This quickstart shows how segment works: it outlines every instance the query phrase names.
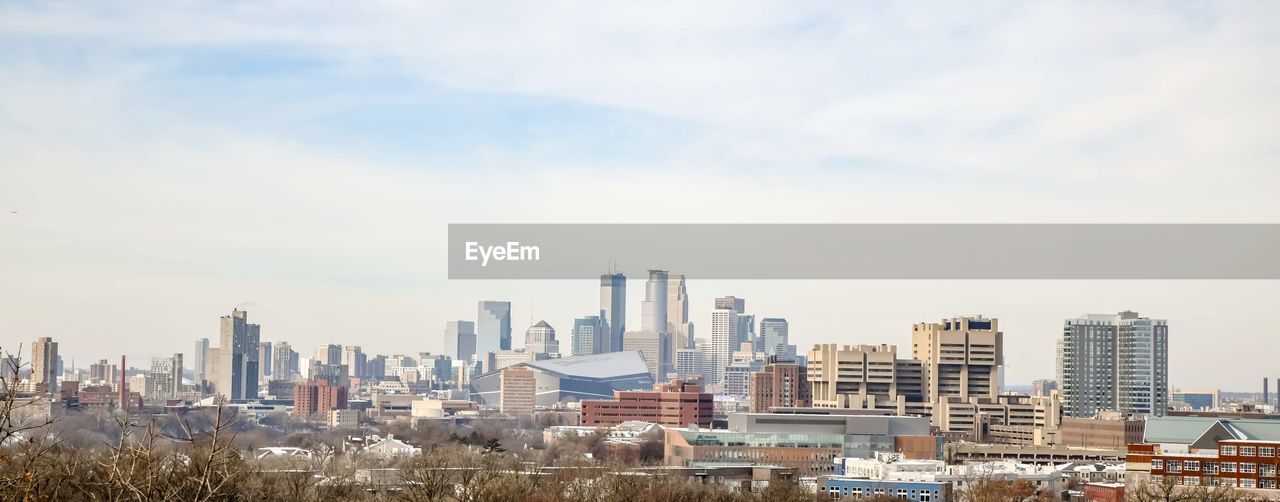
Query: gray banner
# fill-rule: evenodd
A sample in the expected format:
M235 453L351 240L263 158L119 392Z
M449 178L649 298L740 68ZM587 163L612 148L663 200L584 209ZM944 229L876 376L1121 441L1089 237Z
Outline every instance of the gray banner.
M449 279L592 279L612 269L639 278L648 269L664 269L696 279L1279 279L1280 273L1280 224L449 224Z

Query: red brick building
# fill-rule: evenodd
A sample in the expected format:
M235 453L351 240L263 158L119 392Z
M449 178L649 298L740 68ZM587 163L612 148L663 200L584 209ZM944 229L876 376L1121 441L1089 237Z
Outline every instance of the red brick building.
M1151 482L1163 480L1186 486L1204 485L1209 486L1219 485L1250 489L1262 489L1275 490L1280 488L1280 441L1269 441L1229 439L1218 441L1216 450L1203 449L1186 452L1161 452L1157 445L1131 445L1130 463L1134 463L1136 455L1149 462ZM1141 450L1133 451L1140 446Z
M807 377L807 369L794 362L771 362L758 371L749 375L749 411L753 413L762 413L769 412L771 408L800 408L812 406L812 387Z
M327 418L332 410L339 409L346 409L348 404L348 391L346 387L334 386L323 380L318 380L298 384L294 386L294 402L293 415L300 417L308 417L319 415Z
M1126 502L1125 489L1124 483L1089 483L1084 485L1083 489L1084 499L1087 502Z
M642 421L670 427L686 427L692 423L704 428L711 426L714 402L712 394L703 392L700 384L674 379L670 383L656 386L654 391L615 391L615 400L582 400L582 426L613 426L626 421Z

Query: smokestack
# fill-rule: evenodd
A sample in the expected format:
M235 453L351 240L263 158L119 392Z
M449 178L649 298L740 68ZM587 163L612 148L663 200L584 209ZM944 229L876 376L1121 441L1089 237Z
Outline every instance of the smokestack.
M120 407L127 415L128 409L128 392L126 378L126 359L123 354L121 358L120 370L119 393L119 403Z

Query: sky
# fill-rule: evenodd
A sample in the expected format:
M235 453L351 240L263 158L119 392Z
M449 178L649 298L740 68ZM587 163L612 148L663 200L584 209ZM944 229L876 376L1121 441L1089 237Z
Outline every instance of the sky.
M594 281L449 281L444 251L447 223L912 222L1218 222L1277 223L1280 180L1280 2L977 2L949 5L890 2L458 2L186 2L0 2L0 234L0 348L13 351L40 336L54 336L67 364L126 355L143 367L151 357L191 351L195 338L217 339L218 317L242 305L268 341L290 341L305 355L322 343L360 344L367 353L439 352L446 320L475 319L477 299L511 300L516 340L533 321L546 318L566 341L573 319L599 308ZM1259 389L1262 376L1279 377L1270 325L1280 286L1269 281L691 281L692 320L707 334L713 298L743 296L751 313L789 318L794 343L896 343L906 351L912 323L971 313L998 317L1005 333L1008 384L1053 377L1053 346L1064 318L1129 309L1170 321L1170 384L1186 388ZM631 278L629 316L638 321L643 280Z

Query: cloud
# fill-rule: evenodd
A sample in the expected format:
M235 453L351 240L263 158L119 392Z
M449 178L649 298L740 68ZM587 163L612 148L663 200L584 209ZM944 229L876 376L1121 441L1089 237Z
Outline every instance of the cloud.
M160 342L213 334L213 318L248 297L270 332L306 345L364 337L375 350L410 351L402 340L419 340L429 350L443 320L471 317L475 299L504 295L562 327L596 301L589 284L447 284L442 259L444 224L456 221L1266 221L1274 219L1279 105L1275 4L984 3L923 8L904 4L662 3L447 4L278 2L157 4L138 2L106 8L81 3L11 4L0 7L0 82L0 199L21 213L1 221L0 304L20 314L0 317L0 332L65 336L85 356L113 350L112 336ZM994 311L1046 342L1062 318L1082 309L1120 310L1142 302L1143 288L1045 285L1047 309L1026 305L1035 288L979 286ZM982 302L933 294L921 299L909 286L827 284L828 298L886 311L878 331L849 337L867 343L908 322L938 317L959 306L986 311ZM817 286L775 291L762 285L728 284L693 288L696 303L739 290L756 294L761 308L811 327L798 336L811 343L844 313L788 298ZM1224 283L1201 293L1194 285L1173 287L1188 300L1150 301L1171 319L1247 289ZM1079 302L1071 294L1107 297L1111 302Z

